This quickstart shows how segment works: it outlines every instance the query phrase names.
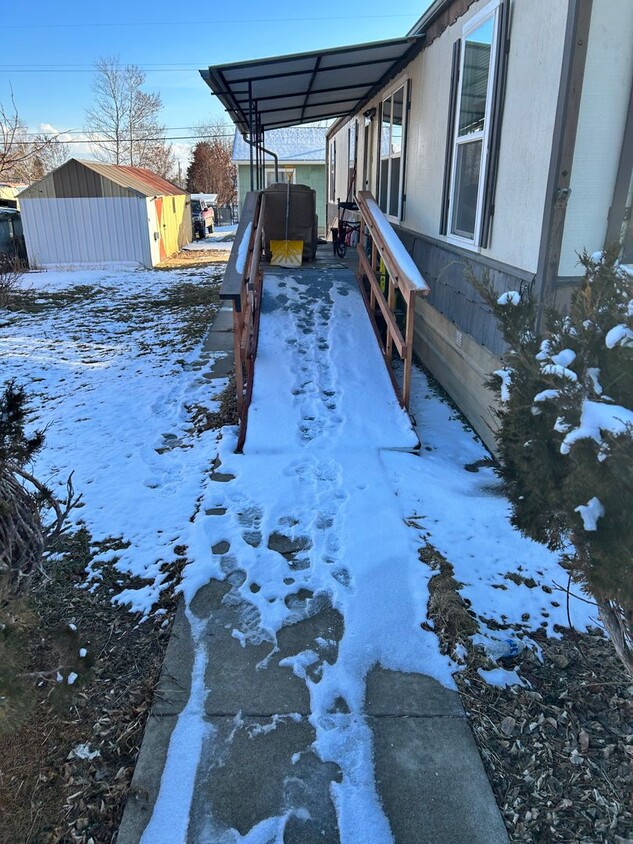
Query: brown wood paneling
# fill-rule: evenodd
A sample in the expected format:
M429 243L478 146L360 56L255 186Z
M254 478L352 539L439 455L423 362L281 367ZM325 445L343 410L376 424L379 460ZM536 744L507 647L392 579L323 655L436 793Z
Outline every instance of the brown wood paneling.
M500 293L511 289L518 290L531 281L531 276L522 271L496 262L474 253L465 253L452 245L396 226L397 233L427 282L431 291L427 300L436 310L448 319L458 328L496 356L504 351L504 342L496 320L489 307L481 298L466 278L466 265L471 266L476 275L480 276L484 271L488 272L495 287Z

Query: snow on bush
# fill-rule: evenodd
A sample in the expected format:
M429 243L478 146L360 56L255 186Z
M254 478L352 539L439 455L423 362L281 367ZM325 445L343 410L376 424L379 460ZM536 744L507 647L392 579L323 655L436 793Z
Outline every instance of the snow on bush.
M547 314L547 337L535 336L536 306L531 296L524 294L508 309L505 293L500 297L487 276L469 278L496 315L508 346L503 368L492 375L489 383L503 399L497 412L499 427L496 439L501 463L500 471L510 491L514 524L531 537L565 553L565 562L572 576L596 598L603 620L626 667L633 673L633 566L630 550L633 545L633 394L633 277L619 268L614 254L600 253L594 257L581 256L586 276L572 297L568 316L550 308ZM504 372L512 370L512 390L508 393Z
M497 304L501 306L508 305L519 305L521 298L520 294L516 291L507 291L500 296L497 300Z

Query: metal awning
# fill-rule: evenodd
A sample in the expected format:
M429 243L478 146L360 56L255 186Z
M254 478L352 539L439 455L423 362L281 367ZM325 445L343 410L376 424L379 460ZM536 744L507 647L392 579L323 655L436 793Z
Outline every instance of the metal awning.
M415 56L421 47L423 37L414 35L398 39L349 46L332 49L215 66L199 72L222 103L242 134L250 133L256 124L258 132L352 114L364 101L371 98L383 85Z

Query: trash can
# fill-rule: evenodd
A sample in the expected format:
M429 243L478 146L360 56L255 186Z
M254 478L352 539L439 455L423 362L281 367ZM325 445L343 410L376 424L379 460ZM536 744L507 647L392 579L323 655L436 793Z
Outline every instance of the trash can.
M291 183L289 193L287 183L275 183L264 190L266 201L264 215L264 245L266 260L270 261L271 255L270 240L303 241L303 260L312 261L316 255L318 228L318 220L316 212L316 191L306 185ZM288 230L286 233L286 205L289 196Z

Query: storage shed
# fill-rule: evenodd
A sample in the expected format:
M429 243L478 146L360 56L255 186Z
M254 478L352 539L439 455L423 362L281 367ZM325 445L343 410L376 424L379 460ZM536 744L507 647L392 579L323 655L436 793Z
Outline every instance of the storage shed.
M188 194L170 182L143 168L84 160L71 159L63 165L22 192L19 198L27 250L30 263L35 266L66 265L76 266L109 263L130 263L152 267L176 252L193 239Z

